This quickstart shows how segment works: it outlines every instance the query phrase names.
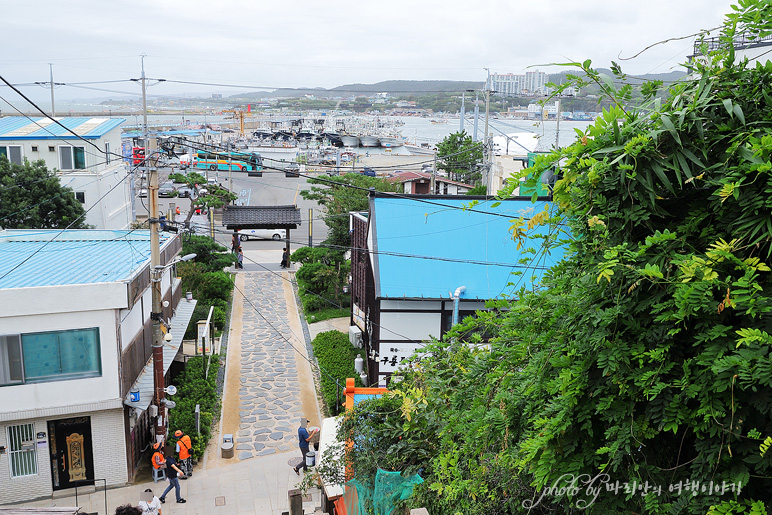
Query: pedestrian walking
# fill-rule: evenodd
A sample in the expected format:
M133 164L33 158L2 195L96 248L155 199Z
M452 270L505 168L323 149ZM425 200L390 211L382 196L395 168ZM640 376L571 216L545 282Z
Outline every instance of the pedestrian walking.
M176 445L176 450L180 463L182 470L183 468L184 474L183 479L186 479L192 475L192 460L191 451L192 445L190 437L184 434L180 429L175 432L175 437L178 439Z
M182 470L177 466L176 461L172 455L171 449L168 450L166 458L166 471L167 479L170 483L159 499L161 503L165 503L165 496L174 488L177 503L186 503L185 499L181 497L180 488L181 490L179 479L183 474Z
M306 456L309 451L309 442L318 431L318 429L313 429L311 433L308 432L307 427L308 421L306 417L301 418L300 426L298 429L298 434L299 446L302 456L302 462L294 467L295 474L299 476L299 469L302 467L305 473L307 471Z
M237 263L236 268L239 269L243 269L243 252L241 248L242 247L239 247L237 253Z
M139 506L142 514L157 515L162 515L161 510L161 503L159 498L153 494L153 490L149 488L142 492Z
M283 248L281 263L280 261L280 266L283 268L288 268L290 265L290 256L289 249L286 247Z
M232 236L231 252L235 253L238 248L240 248L240 238L237 232L234 232Z

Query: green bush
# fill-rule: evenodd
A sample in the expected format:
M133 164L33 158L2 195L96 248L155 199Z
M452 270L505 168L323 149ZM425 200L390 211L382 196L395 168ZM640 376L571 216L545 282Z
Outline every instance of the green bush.
M178 272L182 279L182 287L184 291L190 291L198 301L197 305L185 334L185 339L195 339L197 334L197 321L206 319L211 306L215 307L213 314L212 321L216 329L223 328L227 320L230 307L231 294L233 287L233 276L222 270L234 262L235 256L224 247L208 237L200 236L192 236L189 241L183 242L183 254L195 253L198 257L193 261L182 262L178 266Z
M169 431L172 435L178 429L191 436L192 445L192 453L195 458L199 458L203 455L211 435L211 428L215 413L219 413L220 405L216 387L217 375L220 364L218 355L212 355L207 378L204 373L206 361L204 357L198 356L189 359L185 368L178 380L177 393L173 398L176 405L170 412L170 421ZM200 410L200 434L196 434L195 423L195 407L198 403Z
M363 385L354 367L354 360L358 354L363 354L363 350L355 348L351 345L346 334L338 331L329 331L318 334L312 343L314 353L320 368L322 395L329 413L338 413L335 408L338 404L338 392L343 400L343 390L347 378L355 378L357 387Z
M342 252L316 247L303 247L292 253L291 260L302 264L296 275L301 300L305 314L333 307L345 307L350 306L350 295L343 293L343 288L347 282L350 269L350 262L344 259Z

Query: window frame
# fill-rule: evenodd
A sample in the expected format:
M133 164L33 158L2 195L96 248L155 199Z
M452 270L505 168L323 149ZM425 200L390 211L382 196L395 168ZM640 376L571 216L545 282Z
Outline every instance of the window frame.
M9 459L9 472L12 479L39 475L38 467L37 452L35 441L35 426L33 422L7 426L6 436L7 436ZM18 473L17 468L27 467L27 473ZM22 438L29 436L29 440L22 440ZM25 442L31 442L31 444L25 444Z
M87 169L86 160L85 146L67 145L59 145L58 149L59 169L63 171L78 171ZM79 149L82 154L82 161L83 167L81 168L76 167L76 149ZM68 156L70 167L64 168L63 151L68 151Z
M103 376L100 331L98 327L87 327L62 330L32 332L28 333L20 333L2 334L5 352L0 352L0 359L6 360L1 364L7 370L9 379L0 382L0 387L43 383L99 377ZM56 335L56 348L50 351L60 358L60 370L57 374L39 375L32 375L25 361L25 337L38 337L44 335ZM90 369L79 370L75 372L63 372L61 358L63 354L61 350L61 337L75 332L91 332L93 336L93 347L86 351L91 353L94 361ZM21 378L20 380L10 381L10 363L7 350L8 345L5 339L9 337L16 337L18 344ZM32 342L28 342L27 354L35 352ZM64 364L68 364L65 359Z
M0 155L4 155L8 159L11 164L15 164L19 166L23 166L25 157L24 153L24 149L22 145L12 145L4 144L0 145L0 149L5 149ZM11 149L19 149L19 162L14 162L11 157Z

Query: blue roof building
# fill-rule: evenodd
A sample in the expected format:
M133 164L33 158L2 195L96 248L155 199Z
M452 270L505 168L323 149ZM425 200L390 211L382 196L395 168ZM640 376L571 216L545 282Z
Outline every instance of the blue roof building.
M53 491L72 488L78 480L105 479L108 487L124 485L136 474L141 454L152 436L147 428L152 425L147 408L153 395L150 248L150 231L64 230L0 230L0 433L0 445L9 450L0 462L0 478L17 486L0 490L0 505L51 495ZM175 257L181 250L180 237L163 235L160 245L161 264L160 285L163 302L162 317L170 327L170 339L163 344L163 366L166 373L178 352L197 301L183 298L180 279L176 277ZM139 399L132 398L131 389L138 388ZM81 460L69 459L77 453Z
M563 248L546 249L543 237L561 228L549 225L537 225L527 232L534 239L516 240L510 230L515 220L521 219L525 230L531 218L554 208L544 199L531 203L530 197L501 200L471 196L401 195L375 193L371 196L369 213L352 215L352 342L361 341L369 355L368 374L373 380L396 371L400 362L422 347L422 343L432 337L440 338L452 326L455 315L459 320L484 308L486 300L500 298L513 299L521 288L536 288L546 272L563 257Z
M0 122L0 157L5 157L13 164L22 165L26 162L44 161L48 169L56 171L63 186L70 187L87 211L85 223L99 229L126 229L133 220L132 204L134 196L132 176L122 157L120 125L126 120L122 118L93 117L58 117L54 119L46 117L1 117Z

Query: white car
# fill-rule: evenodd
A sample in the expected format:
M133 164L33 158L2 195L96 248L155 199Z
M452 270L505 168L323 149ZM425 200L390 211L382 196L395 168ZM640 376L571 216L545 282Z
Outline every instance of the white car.
M266 239L279 240L286 239L286 229L245 229L238 231L241 241L247 241L251 239Z

